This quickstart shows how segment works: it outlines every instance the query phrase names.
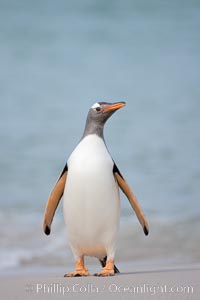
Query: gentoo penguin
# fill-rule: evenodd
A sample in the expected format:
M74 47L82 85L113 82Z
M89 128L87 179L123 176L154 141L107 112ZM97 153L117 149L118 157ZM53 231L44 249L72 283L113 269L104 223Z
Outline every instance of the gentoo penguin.
M45 234L49 235L51 230L51 224L57 207L62 196L64 197L63 208L69 243L75 259L75 271L66 274L65 277L84 276L90 275L84 264L84 256L92 256L98 258L103 268L100 272L94 275L101 276L110 276L119 272L114 263L117 236L119 224L120 212L120 199L119 188L125 193L141 224L145 235L149 233L148 224L136 198L112 158L106 146L103 133L105 123L114 112L125 106L125 102L110 103L102 102L94 104L90 109L87 118L84 133L79 143L70 156L49 197L46 206L44 217L43 227Z

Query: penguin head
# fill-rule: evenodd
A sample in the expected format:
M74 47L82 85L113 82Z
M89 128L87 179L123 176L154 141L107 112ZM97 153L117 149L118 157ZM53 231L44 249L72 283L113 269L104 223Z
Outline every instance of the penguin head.
M91 121L95 122L101 125L104 125L105 123L110 117L114 112L123 107L127 104L124 102L109 103L105 102L97 102L99 103L95 103L90 109L88 115Z
M83 138L88 135L92 134L96 134L101 137L103 137L103 131L104 125L111 115L116 111L121 108L125 106L125 102L108 103L106 102L98 102L93 105L90 109L87 117L85 129L83 135L82 139Z

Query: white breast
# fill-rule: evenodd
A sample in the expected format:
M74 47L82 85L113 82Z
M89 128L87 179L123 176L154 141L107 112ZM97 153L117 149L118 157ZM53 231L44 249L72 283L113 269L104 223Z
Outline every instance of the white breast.
M114 253L119 220L120 205L119 196L119 190L113 175L113 162L108 152L102 139L96 135L89 135L84 138L75 149L68 160L68 172L67 181L64 194L64 213L65 221L67 226L68 238L75 256L86 255L101 257L110 252L110 257Z

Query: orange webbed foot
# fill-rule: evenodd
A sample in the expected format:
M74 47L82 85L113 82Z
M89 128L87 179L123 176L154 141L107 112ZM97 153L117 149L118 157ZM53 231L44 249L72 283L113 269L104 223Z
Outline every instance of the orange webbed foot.
M64 277L76 277L89 276L89 273L87 269L85 268L84 263L84 258L79 259L81 260L77 260L75 266L76 264L75 271L71 272L65 274Z
M109 276L113 276L115 275L114 270L114 261L110 259L108 261L107 259L106 265L101 271L101 272L95 274L95 276L104 277Z

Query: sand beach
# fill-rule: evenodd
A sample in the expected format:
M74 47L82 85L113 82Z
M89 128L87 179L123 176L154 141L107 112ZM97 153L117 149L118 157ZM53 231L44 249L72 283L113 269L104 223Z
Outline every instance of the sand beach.
M47 274L38 274L15 276L9 275L0 278L0 283L1 299L11 300L16 299L24 300L29 299L102 299L176 299L180 300L189 299L199 299L200 293L200 284L199 280L200 276L200 266L191 265L186 267L174 267L157 269L141 270L133 271L135 272L124 271L118 275L111 277L96 277L92 275L87 277L67 278L67 279L61 276L61 270Z

